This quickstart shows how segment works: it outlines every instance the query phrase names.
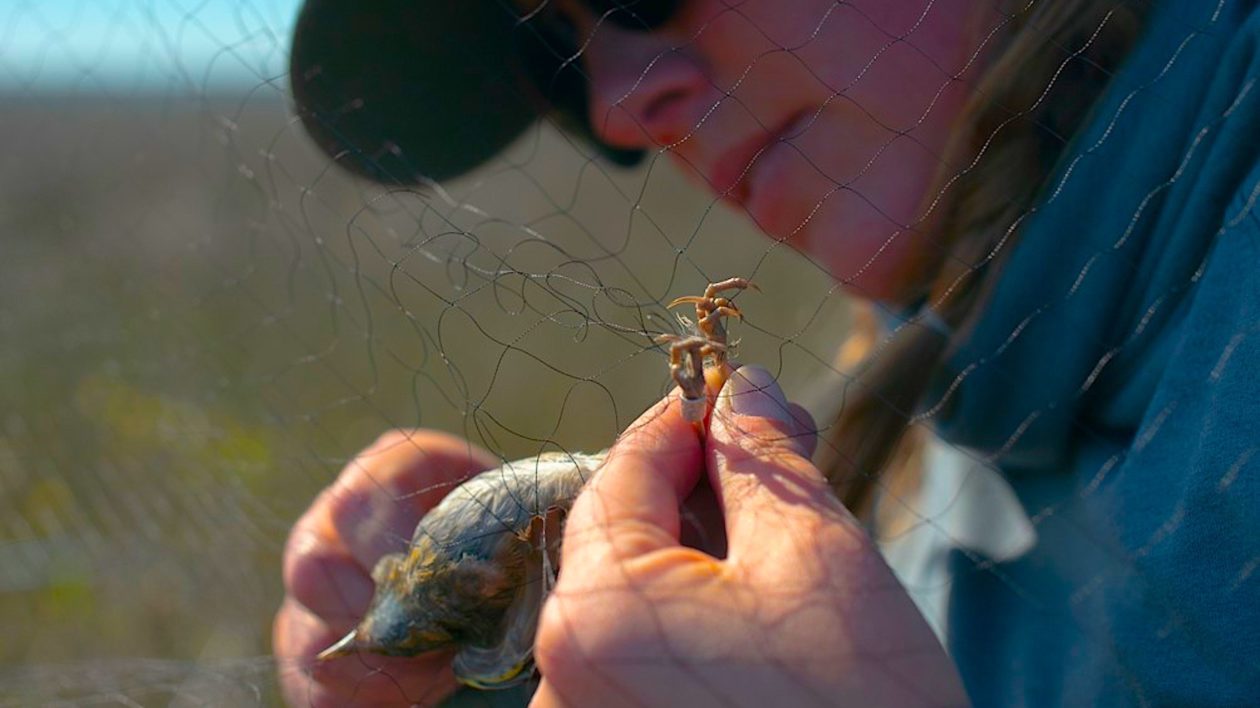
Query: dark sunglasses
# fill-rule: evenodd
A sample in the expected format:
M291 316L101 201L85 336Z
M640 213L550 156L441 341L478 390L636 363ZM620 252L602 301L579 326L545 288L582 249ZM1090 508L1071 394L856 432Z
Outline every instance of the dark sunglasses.
M626 29L637 30L652 30L666 23L677 11L683 0L578 0L582 6L601 20L610 22ZM526 21L538 17L544 18L561 13L559 5L555 0L529 0L519 5L524 12L521 19Z
M648 30L653 29L667 22L676 13L683 0L585 0L584 4L595 14L624 28L633 30L640 29Z
M521 23L518 33L521 42L520 51L528 77L552 110L554 119L562 129L587 139L597 145L604 156L616 164L629 167L641 161L643 154L641 150L626 150L600 143L595 136L589 109L589 82L578 56L580 41L574 26L554 0L543 0L520 17ZM581 0L582 5L602 21L630 31L651 31L667 23L676 13L684 0Z

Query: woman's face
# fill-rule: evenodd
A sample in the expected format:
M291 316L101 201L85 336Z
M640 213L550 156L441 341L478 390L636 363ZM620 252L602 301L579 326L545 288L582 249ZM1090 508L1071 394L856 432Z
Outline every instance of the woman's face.
M928 234L928 190L942 163L949 130L966 98L983 32L975 32L981 11L992 12L992 3L950 0L684 0L666 23L648 31L628 30L572 1L565 9L586 42L581 55L591 82L591 118L596 135L609 144L627 148L664 149L717 196L746 212L762 231L807 253L858 296L896 300L917 266L940 258Z

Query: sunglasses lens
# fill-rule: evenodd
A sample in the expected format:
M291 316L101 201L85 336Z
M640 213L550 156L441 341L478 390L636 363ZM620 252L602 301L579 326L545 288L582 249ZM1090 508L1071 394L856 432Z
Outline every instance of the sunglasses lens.
M601 142L591 124L589 112L588 77L584 71L579 49L580 40L574 25L561 14L541 12L528 14L513 36L518 45L516 50L523 60L523 68L559 127L595 146L605 159L617 165L629 167L639 163L645 154L642 150L617 148ZM588 9L605 21L630 30L649 31L667 22L681 4L681 0L586 0ZM550 0L542 0L541 9L546 10Z
M587 4L593 12L622 27L633 30L651 30L667 22L677 10L682 0L587 0Z

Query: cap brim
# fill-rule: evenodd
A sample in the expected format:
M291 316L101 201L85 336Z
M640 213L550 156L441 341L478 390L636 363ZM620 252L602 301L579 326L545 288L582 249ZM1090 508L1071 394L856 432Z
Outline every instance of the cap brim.
M515 139L542 114L563 102L577 131L594 141L585 120L585 96L565 95L558 102L538 88L536 76L556 77L564 61L534 28L520 22L511 3L504 0L378 0L368 3L345 0L306 0L297 21L290 58L290 79L298 116L315 142L342 166L381 183L406 184L453 178L489 160ZM615 163L633 164L640 153L601 147ZM571 76L550 87L570 93L584 91L585 83Z

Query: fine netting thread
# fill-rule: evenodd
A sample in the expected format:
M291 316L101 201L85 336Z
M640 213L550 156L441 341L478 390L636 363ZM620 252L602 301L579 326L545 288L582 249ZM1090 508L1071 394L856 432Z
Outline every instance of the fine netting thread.
M273 653L272 621L285 596L283 557L293 525L343 469L361 482L333 526L377 517L328 557L406 551L418 517L464 478L416 483L379 460L454 453L413 430L441 430L486 451L495 465L541 454L601 451L672 388L662 334L689 334L667 303L734 275L759 286L733 296L743 318L729 321L734 361L761 366L815 417L819 463L861 459L831 442L836 417L864 389L863 371L896 349L902 329L931 326L948 335L942 360L961 362L905 410L895 397L875 396L911 434L886 475L857 470L874 487L869 529L933 628L947 638L961 611L1026 613L1065 627L1117 695L1139 704L1177 694L1117 637L1143 637L1151 651L1199 657L1228 685L1257 679L1161 562L1184 543L1201 551L1225 608L1254 591L1260 548L1224 533L1202 535L1195 515L1246 512L1258 448L1253 438L1199 452L1177 504L1150 503L1148 526L1117 532L1097 510L1135 488L1136 463L1177 450L1172 441L1204 420L1203 400L1225 400L1257 342L1256 316L1217 304L1230 329L1187 354L1186 380L1137 415L1110 396L1133 381L1164 380L1139 364L1194 306L1203 284L1230 274L1206 246L1171 271L1151 267L1143 233L1193 196L1205 164L1227 164L1238 193L1203 237L1212 244L1255 232L1254 143L1219 154L1257 108L1254 68L1157 148L1168 156L1152 174L1117 163L1113 180L1131 187L1084 248L1065 246L1055 276L1016 290L994 346L969 350L957 340L975 321L928 322L914 305L874 304L856 313L870 340L839 351L855 324L853 294L870 295L903 243L913 243L960 280L1006 266L1027 225L1059 209L1161 106L1178 111L1179 83L1236 26L1239 14L1229 2L1191 17L1148 72L1108 91L1095 109L1073 108L1092 132L1076 137L1032 109L1062 76L1057 70L963 159L936 147L937 116L1002 42L1003 30L1035 16L1037 3L996 3L961 56L944 56L924 29L960 3L924 0L902 18L864 2L815 2L790 24L772 3L687 2L670 21L636 13L634 2L591 2L589 20L569 23L551 3L493 3L544 58L514 99L535 101L590 82L613 61L626 62L611 94L530 123L498 156L459 178L417 181L404 150L329 155L315 147L303 120L337 126L373 104L349 94L335 112L296 115L288 64L297 0L14 2L0 4L0 122L7 130L0 208L0 619L0 704L234 705L321 702L315 678L357 687L354 698L432 704L442 692L414 680L405 661L362 655L332 669ZM1033 130L1069 155L999 229L992 246L964 258L931 228L1002 130ZM925 646L860 648L841 658L792 654L765 636L749 638L757 663L813 675L838 662L893 677ZM1088 359L1031 374L1015 358L1071 313L1115 309L1114 326L1074 330ZM1016 392L996 432L966 448L936 439L983 381ZM1034 490L1000 478L1049 427L1067 451L1054 468L1072 481ZM682 653L628 661L644 672L681 665L692 674L678 695L734 704L747 697L712 677L707 661ZM1067 539L1079 557L1049 590L1017 563L1043 541ZM344 584L329 571L324 613L343 635L362 612L370 584ZM648 92L705 97L683 130L662 129L640 103ZM719 171L709 158L724 125L771 137ZM758 166L799 180L775 212L748 194ZM632 61L600 53L601 39L648 28L663 38ZM1092 621L1116 593L1147 609L1149 629ZM1060 66L1109 81L1124 65L1090 66L1086 47L1048 44ZM924 99L898 113L868 90L913 66L905 90ZM843 213L862 213L845 248L864 254L848 261L817 245ZM786 125L767 109L794 80L818 99ZM626 145L592 143L648 133L637 167L614 166ZM999 609L949 604L959 583L1001 599ZM374 184L343 168L353 159L377 160L393 178ZM704 518L683 513L684 538L715 544ZM740 37L741 63L714 66L722 38ZM1096 37L1121 15L1149 4L1117 2L1103 10ZM931 184L933 192L904 209L889 195ZM510 705L520 694L464 694L471 704ZM867 132L821 137L836 115ZM785 627L826 603L801 595ZM1133 295L1100 302L1112 282L1131 284ZM1016 672L1000 648L989 671ZM1000 289L990 282L976 295L982 309ZM805 680L799 701L826 703ZM1222 415L1211 426L1245 425Z

